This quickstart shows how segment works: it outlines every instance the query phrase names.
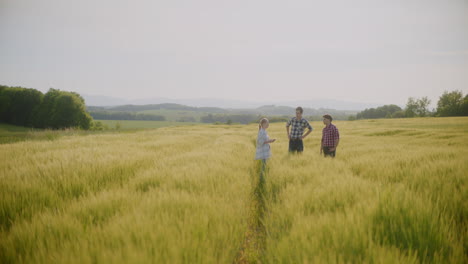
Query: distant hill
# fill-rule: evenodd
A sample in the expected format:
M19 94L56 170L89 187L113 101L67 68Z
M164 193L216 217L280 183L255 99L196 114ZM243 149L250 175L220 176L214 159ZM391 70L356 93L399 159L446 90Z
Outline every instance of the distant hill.
M272 105L294 107L300 106L307 108L320 109L353 110L358 112L368 108L374 108L383 104L374 104L343 101L331 99L315 99L286 101L251 101L247 100L243 101L239 100L209 98L187 99L154 98L152 98L133 100L111 97L82 94L87 106L105 106L142 105L175 104L196 107L211 107L227 109L254 109L262 106Z
M212 107L196 107L172 103L164 103L162 104L134 105L108 106L88 106L88 110L95 119L111 119L116 118L123 120L128 120L124 118L152 120L160 120L194 122L211 122L208 120L242 120L239 122L250 122L257 119L262 116L275 117L280 117L284 120L295 115L295 107L286 106L266 105L255 108L240 109ZM324 114L330 114L336 119L346 119L351 115L356 115L358 111L344 110L304 108L304 116L311 120L320 120Z
M108 109L115 111L127 111L136 112L152 110L161 110L163 109L168 110L191 111L201 112L222 113L227 113L229 111L221 108L213 107L193 107L179 104L171 103L165 103L161 104L139 105L127 105L112 107Z

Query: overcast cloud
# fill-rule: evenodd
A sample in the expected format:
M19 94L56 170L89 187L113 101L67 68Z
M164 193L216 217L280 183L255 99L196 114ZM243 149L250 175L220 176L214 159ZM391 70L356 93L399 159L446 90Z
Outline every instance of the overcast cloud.
M273 1L170 0L166 1L143 0L129 1L105 0L41 0L0 0L0 84L34 88L44 91L51 87L86 94L111 96L132 99L156 97L179 98L218 98L257 101L311 100L326 98L355 102L404 104L408 97L428 96L435 103L444 90L460 90L468 94L468 0L403 0L387 1L371 0L313 1L309 0Z

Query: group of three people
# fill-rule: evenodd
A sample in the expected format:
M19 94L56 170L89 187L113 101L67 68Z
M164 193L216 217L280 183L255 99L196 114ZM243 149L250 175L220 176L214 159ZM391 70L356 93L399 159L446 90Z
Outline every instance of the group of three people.
M304 148L303 139L306 137L312 132L313 128L306 119L302 117L303 111L302 107L296 107L296 116L290 119L286 124L286 129L289 140L289 152L295 152L302 153ZM337 148L339 143L339 130L331 123L333 119L330 115L327 114L323 116L323 122L325 126L322 131L322 137L321 141L320 154L324 154L324 156L328 156L335 157ZM275 139L270 139L266 130L269 126L269 122L267 118L262 118L259 123L259 129L257 139L257 146L255 159L265 161L271 157L270 143L274 143ZM304 134L306 128L309 130Z

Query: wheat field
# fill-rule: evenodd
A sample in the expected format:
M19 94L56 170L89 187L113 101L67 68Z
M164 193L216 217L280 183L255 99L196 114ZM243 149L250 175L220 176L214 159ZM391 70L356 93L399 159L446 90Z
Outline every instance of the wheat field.
M322 123L311 121L314 131L304 140L305 150L301 155L288 154L286 132L283 122L271 124L268 133L276 142L271 145L273 155L264 169L254 160L257 125L208 125L184 127L169 127L137 131L116 131L111 133L68 135L41 140L32 140L0 145L0 263L466 263L468 259L467 217L468 211L468 118L420 118L412 119L337 121L333 123L340 129L341 141L335 159L321 157L319 151Z

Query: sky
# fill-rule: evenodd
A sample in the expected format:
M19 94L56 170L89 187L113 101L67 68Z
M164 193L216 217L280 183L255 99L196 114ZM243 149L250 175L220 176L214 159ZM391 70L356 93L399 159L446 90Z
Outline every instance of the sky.
M255 101L284 101L330 99L352 102L404 105L409 97L429 97L434 105L443 92L457 90L468 93L468 0L329 0L325 1L305 0L240 0L234 1L212 0L135 0L131 1L115 0L0 0L0 84L33 88L44 92L51 88L91 95L102 95L129 99L156 98L188 99L193 98L213 98Z

